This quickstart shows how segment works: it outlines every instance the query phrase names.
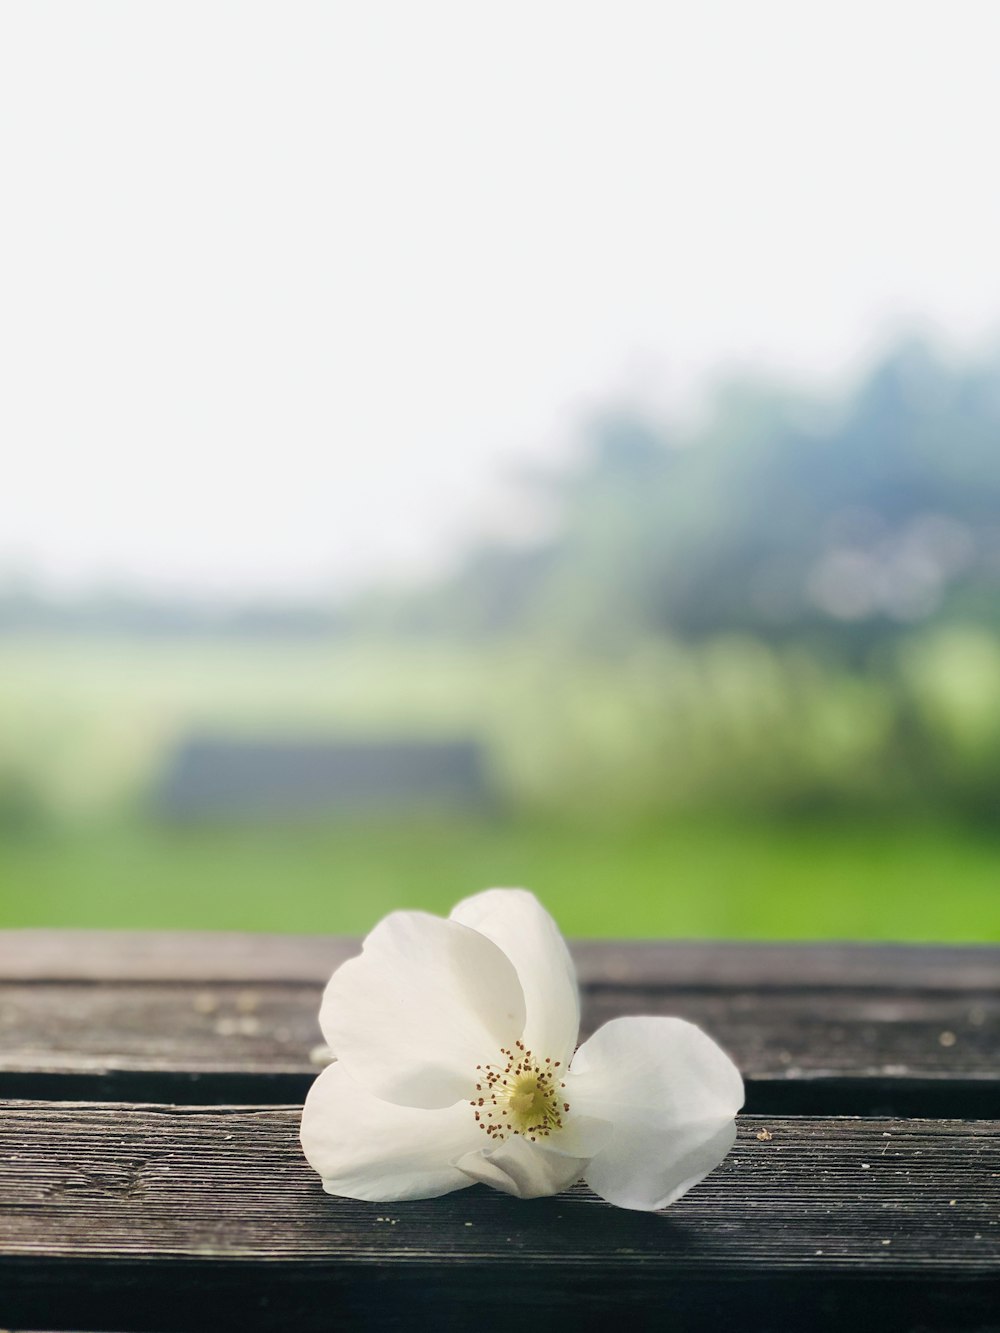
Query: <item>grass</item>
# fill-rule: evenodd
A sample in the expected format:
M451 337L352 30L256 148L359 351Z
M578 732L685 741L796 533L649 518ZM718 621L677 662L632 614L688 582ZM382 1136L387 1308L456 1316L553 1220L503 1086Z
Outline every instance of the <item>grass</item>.
M209 827L172 830L121 810L149 809L148 793L177 743L191 734L472 738L483 743L510 808L571 811L580 786L595 811L618 803L623 817L693 794L711 809L778 776L786 785L839 770L856 809L879 798L879 767L849 750L865 736L865 709L838 713L836 680L820 673L800 712L782 713L770 694L749 688L762 672L780 700L794 694L775 662L743 643L692 656L674 646L620 667L547 658L529 645L499 649L329 642L152 641L34 636L0 640L0 925L360 932L396 906L446 910L458 898L490 884L526 884L538 891L570 934L624 936L1000 940L1000 836L941 818L876 816L839 822L674 814L639 831L536 820L441 819L337 822L297 828ZM992 792L995 698L991 656L970 684L960 670L979 660L964 640L956 661L928 668L935 719L956 690L964 751L937 739L930 756L940 785L950 774L974 791Z
M637 833L465 818L398 822L341 822L295 828L215 827L169 830L147 823L96 823L5 835L0 842L0 926L229 929L289 932L363 932L387 911L403 906L445 912L458 898L492 884L527 884L540 895L570 935L1000 941L1000 838L943 821L777 824L725 818L678 819Z

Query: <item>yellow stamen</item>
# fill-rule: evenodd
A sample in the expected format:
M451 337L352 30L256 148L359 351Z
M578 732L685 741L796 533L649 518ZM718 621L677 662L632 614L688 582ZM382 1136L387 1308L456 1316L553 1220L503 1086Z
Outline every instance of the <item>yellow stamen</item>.
M556 1073L562 1063L548 1058L540 1061L518 1040L513 1050L501 1048L504 1064L476 1066L480 1078L476 1086L476 1096L470 1103L474 1110L476 1120L490 1137L502 1141L515 1132L534 1141L539 1137L543 1138L562 1128L562 1114L569 1110L569 1105L560 1098L560 1090L565 1086Z

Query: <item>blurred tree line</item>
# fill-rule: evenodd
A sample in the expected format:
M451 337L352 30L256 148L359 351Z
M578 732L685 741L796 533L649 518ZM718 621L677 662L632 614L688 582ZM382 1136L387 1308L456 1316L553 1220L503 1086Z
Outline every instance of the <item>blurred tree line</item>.
M601 650L614 649L645 635L674 636L693 642L721 633L747 632L769 643L799 642L856 662L912 624L960 622L996 626L1000 616L1000 365L950 368L921 344L909 344L884 361L846 402L824 405L746 384L722 390L710 421L689 434L673 434L622 410L593 424L586 447L572 470L543 482L560 515L550 538L528 550L495 544L473 551L453 578L423 596L374 601L370 610L409 632L450 632L475 638L518 632L550 634Z
M931 803L989 816L996 812L1000 754L1000 365L951 366L921 343L907 343L882 361L847 399L828 404L748 383L721 390L709 419L687 432L667 430L622 410L593 423L586 446L568 472L536 482L558 515L548 538L529 548L489 544L472 552L451 579L419 596L372 598L361 615L400 634L523 644L525 687L498 746L517 776L514 787L541 803L632 815L680 805L745 804L783 808Z

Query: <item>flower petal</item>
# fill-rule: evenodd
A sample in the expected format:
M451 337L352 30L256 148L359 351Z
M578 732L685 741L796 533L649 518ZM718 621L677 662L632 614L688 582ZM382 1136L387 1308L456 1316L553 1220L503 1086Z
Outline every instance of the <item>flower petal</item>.
M479 1144L478 1128L467 1101L444 1109L430 1110L400 1106L377 1099L352 1080L344 1066L338 1063L324 1070L313 1084L304 1105L300 1137L306 1158L323 1179L324 1190L332 1194L376 1202L433 1197L469 1186L471 1180L453 1162Z
M491 1149L468 1154L457 1161L458 1167L467 1174L470 1182L479 1181L501 1191L523 1199L549 1196L567 1188L581 1178L588 1159L574 1157L552 1150L538 1142L532 1142L516 1133Z
M326 1042L353 1078L375 1096L403 1105L428 1108L443 1108L470 1096L476 1080L476 1065L496 1060L500 1047L508 1046L521 1036L525 1015L523 994L512 963L493 942L465 925L417 912L396 912L382 920L366 938L361 955L340 966L326 987L319 1018Z
M613 1127L608 1121L594 1117L571 1113L563 1117L563 1129L544 1141L546 1151L589 1160L608 1144L613 1132Z
M491 889L464 900L453 909L451 918L481 933L498 945L514 965L525 996L526 1020L522 1039L527 1047L538 1056L568 1061L575 1047L579 1030L579 998L574 966L568 949L553 919L530 892L520 889Z
M610 1121L614 1129L609 1142L593 1158L583 1176L591 1188L609 1202L625 1208L651 1210L667 1207L718 1165L730 1149L735 1137L734 1118L744 1099L741 1075L727 1055L698 1027L677 1018L641 1017L611 1020L579 1048L566 1079L566 1095L576 1112Z

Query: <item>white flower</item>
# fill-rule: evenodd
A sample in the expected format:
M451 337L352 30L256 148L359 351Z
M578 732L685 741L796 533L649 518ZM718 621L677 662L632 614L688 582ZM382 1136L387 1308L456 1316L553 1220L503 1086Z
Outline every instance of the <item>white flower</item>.
M612 1019L574 1053L579 1029L579 1000L572 960L552 918L527 891L492 889L458 903L448 920L417 912L393 912L369 933L360 955L338 968L326 988L319 1017L324 1036L337 1060L321 1073L307 1096L300 1136L306 1156L330 1194L377 1202L439 1196L480 1181L523 1199L553 1194L581 1179L612 1204L639 1210L661 1209L676 1200L724 1159L735 1139L734 1118L744 1099L741 1076L728 1056L696 1026L677 1018L641 1017Z

